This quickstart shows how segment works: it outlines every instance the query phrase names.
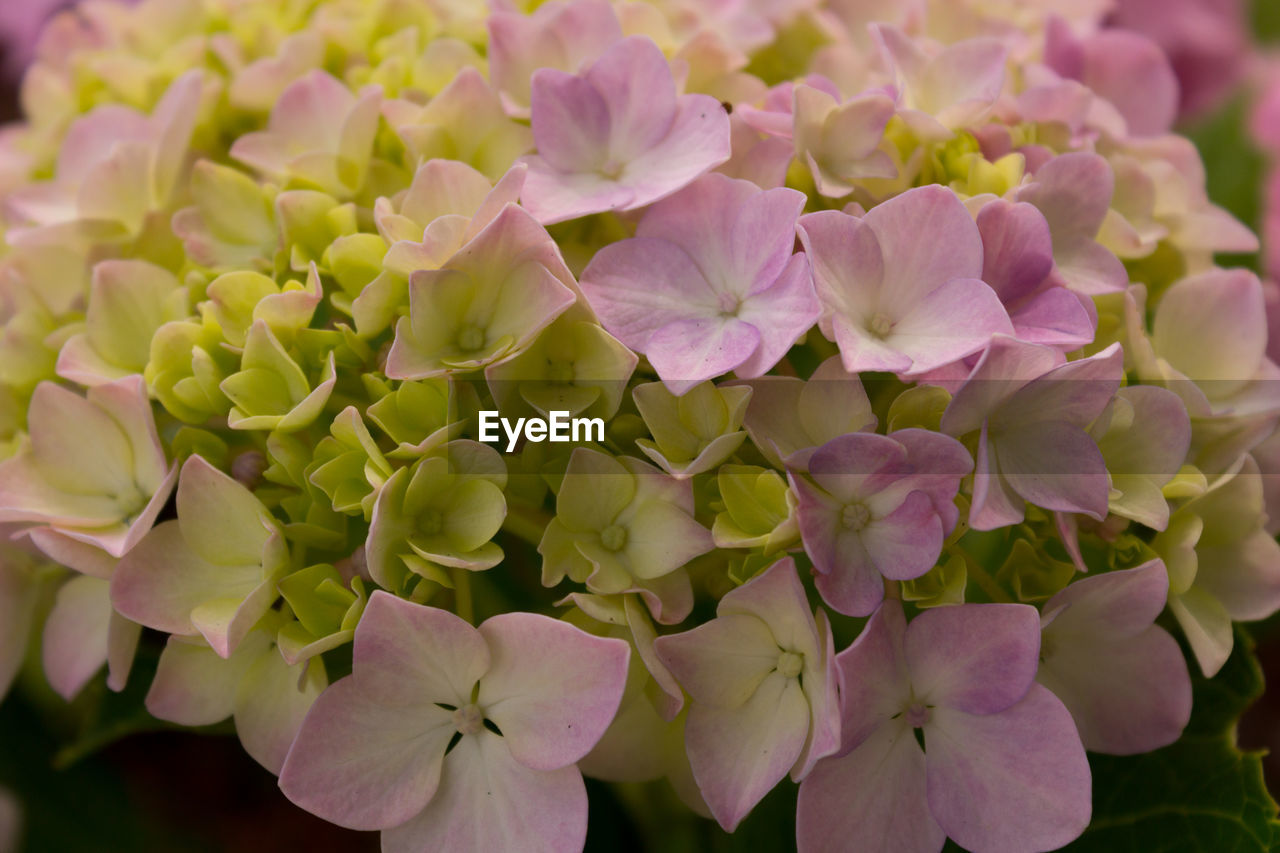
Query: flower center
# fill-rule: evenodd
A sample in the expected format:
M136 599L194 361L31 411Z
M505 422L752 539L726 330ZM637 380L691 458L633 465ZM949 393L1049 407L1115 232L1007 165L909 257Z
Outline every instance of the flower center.
M914 728L919 728L928 723L931 717L931 709L919 702L915 702L906 710L905 715L906 722Z
M608 527L603 530L600 537L602 546L607 550L613 552L621 550L627 544L627 532L625 528L615 524Z
M863 503L855 503L846 506L842 509L841 516L842 525L846 528L853 531L859 531L866 527L871 518L870 511Z
M442 515L438 510L432 509L428 509L418 516L418 526L419 530L422 534L430 536L439 534L443 527L443 519Z
M742 300L735 294L726 291L719 294L717 298L717 306L722 316L737 316L741 306Z
M464 735L476 735L484 728L484 717L480 708L472 702L453 711L452 721L457 731Z
M547 373L547 380L553 384L566 385L572 384L575 374L573 364L569 362L559 361L550 361Z
M784 650L779 654L776 666L778 672L787 678L795 678L800 674L803 668L804 656L798 653Z
M893 321L885 314L877 312L871 319L868 325L868 331L874 336L882 339L888 336L892 330L894 325Z
M477 326L473 324L468 324L459 331L457 339L457 347L464 352L473 352L478 350L485 344L485 332Z

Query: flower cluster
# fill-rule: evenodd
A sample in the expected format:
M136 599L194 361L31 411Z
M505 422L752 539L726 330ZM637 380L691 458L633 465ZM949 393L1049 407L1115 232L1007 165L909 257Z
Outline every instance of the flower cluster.
M1216 267L1214 254L1256 251L1255 235L1209 199L1197 150L1170 130L1179 108L1177 77L1151 36L1104 26L1102 4L808 0L501 0L492 4L430 0L146 0L133 6L95 0L52 21L22 85L26 119L0 133L0 692L7 689L36 630L49 684L70 699L105 667L110 688L123 687L147 628L167 635L145 705L157 718L195 727L232 719L243 745L297 805L344 827L382 831L383 850L578 850L588 826L584 775L613 783L667 779L686 806L732 831L785 776L799 784L796 842L801 850L939 851L947 838L973 851L1044 850L1075 839L1091 820L1090 751L1128 756L1176 742L1191 714L1191 678L1174 626L1205 676L1219 671L1233 648L1233 624L1280 610L1279 498L1259 474L1280 416L1265 286L1251 271ZM509 418L583 417L604 425L570 441L482 440L481 411Z

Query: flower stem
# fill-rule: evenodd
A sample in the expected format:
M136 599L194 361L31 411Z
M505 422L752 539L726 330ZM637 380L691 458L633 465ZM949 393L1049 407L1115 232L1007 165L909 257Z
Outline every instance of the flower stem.
M450 570L454 586L455 600L455 610L458 616L470 623L474 623L474 610L471 587L471 574L469 570L455 567Z
M552 518L548 514L536 508L524 506L517 504L509 504L506 516L501 527L509 533L536 547L541 541L547 525Z

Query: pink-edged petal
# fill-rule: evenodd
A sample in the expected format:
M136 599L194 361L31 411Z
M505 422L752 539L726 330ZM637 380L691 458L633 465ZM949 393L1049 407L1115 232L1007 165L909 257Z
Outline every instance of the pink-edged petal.
M410 602L382 591L376 591L370 598L354 636L353 673L360 686L376 700L394 704L420 703L430 705L438 702L460 707L469 703L475 684L490 668L491 653L483 637L467 622L447 611Z
M1028 502L1046 509L1083 513L1100 520L1106 515L1109 486L1107 471L1101 454L1093 440L1079 427L1059 420L1017 428L1001 435L994 446L1001 474L1012 490Z
M886 260L881 250L875 231L862 219L837 211L822 211L801 216L799 220L799 237L812 266L815 285L820 299L825 306L839 313L848 313L860 318L870 315L876 308L875 295L884 277Z
M863 617L872 612L883 599L884 593L883 579L870 560L858 539L852 537L849 541L840 543L841 550L848 556L829 573L817 573L814 580L815 586L825 602L834 610L848 616Z
M855 641L836 656L841 698L841 714L842 750L846 752L856 747L910 704L911 688L908 676L903 645L906 625L901 603L896 600L888 600L874 612Z
M996 420L1002 429L1025 425L1034 426L1049 420L1058 420L1084 428L1102 413L1118 391L1123 375L1123 352L1118 344L1113 344L1095 355L1064 364L1018 389L1001 409Z
M819 657L822 651L817 624L811 611L793 559L785 556L741 586L725 594L717 608L718 617L738 613L753 614L767 625L778 646L794 651L801 651L807 656Z
M862 219L875 233L886 266L879 307L891 316L902 316L942 284L953 279L979 279L982 272L983 252L981 238L973 219L952 190L936 185L912 189L872 208Z
M952 709L935 709L925 732L928 801L932 814L949 838L971 850L1004 851L1056 849L1082 834L1091 817L1091 775L1086 756L1069 713L1058 699L1042 686L1034 683L1024 699L1001 713L979 716Z
M714 295L697 265L687 253L665 240L640 237L607 246L596 254L581 276L580 286L590 305L608 331L633 350L644 351L652 334L666 324L691 315L700 308L705 308L704 316L716 316Z
M968 524L976 530L991 530L1021 522L1025 515L1025 503L1004 480L999 469L998 460L988 436L988 427L984 422L980 435L974 475L972 500L970 505Z
M610 132L610 117L609 106L600 93L587 79L550 68L541 68L531 77L532 128L539 156L555 170L568 173L597 170L609 156Z
M645 355L672 394L681 395L701 382L727 373L749 359L762 343L761 332L756 326L731 318L675 320L651 334L646 344Z
M695 179L728 161L731 153L731 134L729 116L718 100L705 95L686 95L681 97L667 135L656 145L633 158L624 170L620 181L634 192L634 198L630 206L634 208L657 201L692 183Z
M585 73L585 80L597 91L608 106L613 154L623 160L632 160L636 154L648 150L669 134L677 107L676 87L666 57L654 42L648 38L632 36L610 47Z
M883 518L874 520L861 531L861 540L878 572L891 580L909 580L923 575L933 567L940 553L944 537L942 523L928 495L921 491L912 491L896 510Z
M424 851L485 851L518 850L533 853L556 853L583 848L587 825L587 796L581 774L574 765L549 772L532 770L514 759L504 739L486 731L463 738L445 758L438 792L417 816L382 833L382 853L420 853Z
M880 725L849 754L820 762L801 784L797 808L797 842L799 853L839 853L850 850L893 850L902 853L935 853L942 848L946 836L931 815L926 793L926 760L910 728L900 719Z
M83 574L109 580L119 561L100 548L83 542L53 528L47 527L37 527L23 531L23 535L27 536L33 545L53 561Z
M99 578L80 576L71 579L59 589L54 606L45 624L42 647L42 658L47 681L59 695L70 701L101 668L107 659L109 631L112 613L108 582Z
M807 258L801 254L795 254L774 283L745 301L738 313L739 319L756 327L761 336L761 343L752 356L736 368L737 374L744 377L760 377L774 367L819 318L821 309L815 293Z
M253 632L230 658L222 658L201 641L171 636L161 654L158 669L145 701L148 711L157 718L187 726L212 725L232 715L237 686L249 668L264 653L269 651L270 637L264 632Z
M696 702L690 710L685 732L687 751L698 787L716 819L726 830L732 832L746 815L789 771L799 758L809 732L810 708L799 681L775 671L765 678L746 702L734 709L714 708Z
M635 188L620 183L598 172L560 172L541 157L530 156L523 159L528 172L520 196L521 203L541 224L548 225L604 211L633 209L637 205Z
M1091 751L1120 755L1141 754L1176 742L1190 718L1192 695L1186 661L1178 644L1167 631L1153 624L1135 635L1120 638L1074 633L1059 638L1050 625L1044 637L1054 652L1042 664L1037 680L1060 698L1072 714L1084 746Z
M277 650L269 649L249 667L236 688L233 712L237 734L246 752L272 774L279 774L308 710L327 685L324 667L318 660L292 666L286 663Z
M1082 301L1083 297L1064 287L1052 287L1026 300L1009 312L1014 329L1014 336L1023 341L1055 347L1068 351L1087 345L1094 340L1097 322L1096 317Z
M1050 614L1061 611L1050 624L1057 624L1057 631L1074 625L1091 632L1093 625L1104 627L1108 633L1121 637L1140 633L1153 623L1164 609L1169 587L1167 570L1162 560L1154 559L1134 568L1082 579L1072 583L1052 597L1044 606L1043 613Z
M210 563L194 552L185 540L178 521L169 521L157 526L121 560L111 580L112 602L117 611L132 620L154 629L176 634L193 634L198 630L192 620L192 611L208 602L239 603L262 584L261 565L226 566Z
M984 421L1023 386L1063 363L1065 359L1062 353L1049 347L1025 343L1008 336L998 335L993 337L967 379L953 397L941 420L941 430L949 435L960 437L981 428Z
M816 621L820 655L815 661L806 656L802 682L810 707L810 729L802 754L790 774L793 781L801 781L807 776L818 761L841 750L841 713L839 695L839 675L835 660L834 639L827 613L818 608Z
M351 676L331 684L313 703L283 764L279 780L280 788L292 802L326 820L351 829L381 829L399 825L419 814L437 792L447 745L456 732L451 713L430 703L419 706L388 703L380 697L373 696Z
M1039 614L1032 606L1017 604L966 604L952 607L931 608L913 619L907 630L904 646L905 659L915 693L926 704L974 714L992 714L1008 708L1024 696L1035 675L1040 645Z
M477 702L502 732L511 756L528 768L549 771L573 765L594 747L616 714L625 685L630 646L621 640L592 636L567 623L530 613L510 613L492 617L478 628L490 648L491 666L482 679Z
M931 292L898 320L887 340L888 345L909 357L912 363L908 374L920 374L940 367L981 350L994 334L1013 334L1013 326L995 291L982 280L957 278L946 282Z
M977 216L976 223L983 240L984 256L982 279L995 290L1003 302L1007 304L1027 295L1043 282L1053 268L1052 240L1048 223L1038 209L1027 203L1011 203L998 200L984 206Z
M686 632L658 637L654 646L658 657L694 701L709 708L732 710L744 704L777 666L780 647L768 625L755 614L729 612Z

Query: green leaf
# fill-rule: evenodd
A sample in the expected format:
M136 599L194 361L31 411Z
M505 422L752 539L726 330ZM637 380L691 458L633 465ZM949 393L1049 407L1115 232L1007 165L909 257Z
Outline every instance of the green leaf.
M1214 851L1218 853L1261 853L1280 847L1280 824L1277 820L1277 806L1268 793L1263 778L1261 752L1242 752L1236 747L1235 728L1240 715L1263 691L1263 678L1247 632L1237 627L1233 655L1213 680L1194 675L1194 707L1191 721L1178 743L1143 755L1125 757L1090 755L1094 789L1094 820L1081 838L1065 849L1073 851Z

